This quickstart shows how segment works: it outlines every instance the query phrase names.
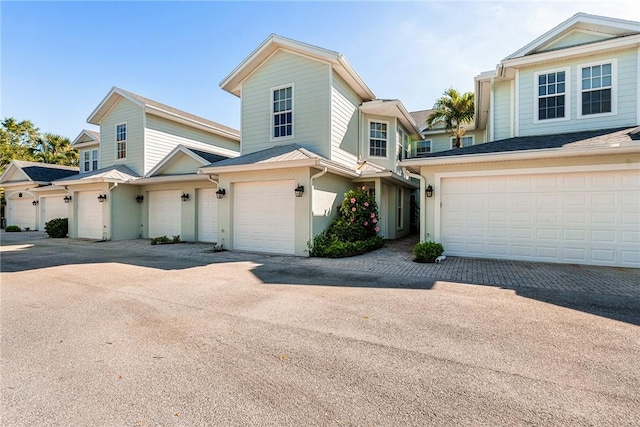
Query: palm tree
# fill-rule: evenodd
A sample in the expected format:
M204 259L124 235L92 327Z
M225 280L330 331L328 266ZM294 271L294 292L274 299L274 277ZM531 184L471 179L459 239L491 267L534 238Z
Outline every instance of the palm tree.
M38 150L35 154L36 160L45 163L65 165L78 166L78 152L72 148L69 139L56 134L46 133L39 139Z
M456 139L455 145L456 149L461 147L461 138L464 134L465 130L462 125L469 123L474 119L474 92L468 92L461 94L453 88L448 88L436 102L433 110L425 122L431 130L438 123L444 123L446 130L451 132Z

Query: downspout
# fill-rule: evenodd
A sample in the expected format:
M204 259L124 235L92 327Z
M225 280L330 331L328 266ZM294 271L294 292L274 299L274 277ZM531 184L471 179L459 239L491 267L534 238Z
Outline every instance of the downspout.
M314 187L313 183L315 179L321 177L327 173L328 169L326 166L322 171L310 177L310 182L309 205L309 241L312 242L314 236L313 233L313 209L312 205L313 201L313 195Z
M118 182L116 182L108 189L109 197L107 202L109 211L109 222L108 233L105 231L103 234L103 240L111 240L111 232L113 217L113 203L111 202L112 198L111 194L112 190L116 188L118 186Z
M212 182L216 184L219 189L219 182L215 179L211 176L213 175L207 175L207 179Z
M403 170L406 175L412 178L418 179L420 182L420 216L419 220L420 224L420 228L419 237L421 242L426 241L426 179L422 175L416 174L409 172L408 167L403 167Z

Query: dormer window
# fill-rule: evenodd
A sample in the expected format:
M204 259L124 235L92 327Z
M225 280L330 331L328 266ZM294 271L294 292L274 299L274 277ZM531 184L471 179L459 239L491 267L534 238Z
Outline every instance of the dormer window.
M567 105L569 85L569 71L566 69L556 71L536 73L536 85L537 121L543 121L561 119L568 119L568 110Z
M586 116L615 114L615 94L616 60L610 60L603 63L589 64L582 65L578 67L578 71L580 78L580 97L578 101L578 118L585 118Z
M285 87L272 88L272 139L290 138L293 137L293 85L283 86Z
M126 123L116 125L116 159L121 160L126 159L127 145L127 127Z

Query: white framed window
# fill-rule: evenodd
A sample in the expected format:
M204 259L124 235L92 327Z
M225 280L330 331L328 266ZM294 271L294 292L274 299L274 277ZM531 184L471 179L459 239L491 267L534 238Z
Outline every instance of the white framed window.
M369 121L369 155L372 157L387 157L388 135L388 128L389 124L387 122Z
M474 145L474 137L472 136L462 136L460 139L460 148L468 147ZM450 146L452 150L455 147L456 139L455 137L451 137L450 142Z
M417 142L416 147L416 155L418 155L427 154L432 152L432 140L422 140Z
M539 72L534 74L534 99L535 103L534 110L534 123L568 120L570 116L569 106L570 68L564 68L562 69Z
M127 153L127 123L116 124L116 160L122 160L126 159Z
M293 138L294 134L294 85L290 84L271 89L271 110L272 123L271 140L277 140Z
M397 192L397 230L402 230L403 228L403 192L404 194L403 188L398 187Z
M91 170L90 167L90 151L83 151L83 172L87 172Z
M95 149L91 151L91 160L92 166L91 164L92 170L98 170L98 149Z
M397 144L397 157L399 161L409 158L407 135L403 129L398 126L397 131L396 146Z
M593 63L585 64L578 66L577 70L579 79L580 94L577 101L578 109L577 119L613 115L617 114L617 61L614 59Z

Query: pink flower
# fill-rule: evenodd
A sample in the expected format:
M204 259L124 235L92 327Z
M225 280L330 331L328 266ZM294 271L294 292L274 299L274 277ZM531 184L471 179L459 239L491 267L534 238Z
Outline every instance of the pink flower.
M368 223L366 220L363 225L366 226L368 225Z
M361 189L361 190L365 191L363 190L366 190L366 186L362 186Z
M375 227L375 231L378 232L379 232L380 228L379 227Z
M356 203L356 199L355 198L351 198L350 201L352 204Z
M370 206L369 205L368 202L365 202L364 205L366 207Z
M353 207L351 210L354 212L357 210L356 207Z
M370 217L373 218L375 218L375 213L371 213Z
M378 220L374 218L372 221L374 224L378 222Z
M354 218L351 218L350 221L351 222L353 223L355 220Z

